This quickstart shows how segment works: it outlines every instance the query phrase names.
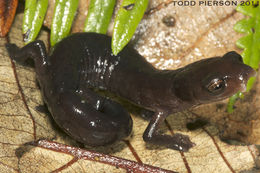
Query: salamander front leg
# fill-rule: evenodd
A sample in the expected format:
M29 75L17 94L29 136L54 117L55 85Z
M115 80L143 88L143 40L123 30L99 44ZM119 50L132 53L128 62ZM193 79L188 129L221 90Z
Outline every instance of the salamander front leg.
M196 144L192 143L187 135L184 135L177 133L172 136L168 135L160 134L158 133L158 129L160 125L165 119L168 114L166 114L162 112L157 112L152 118L150 121L150 122L143 135L143 137L144 141L157 145L165 146L165 147L181 151L185 151L185 152L195 145Z

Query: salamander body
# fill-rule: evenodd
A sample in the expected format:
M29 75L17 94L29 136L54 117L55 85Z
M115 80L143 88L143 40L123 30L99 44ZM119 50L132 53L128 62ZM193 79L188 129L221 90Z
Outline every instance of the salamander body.
M194 145L187 136L178 133L172 136L162 134L158 133L158 128L167 116L194 106L224 99L236 93L236 92L245 90L247 81L251 76L255 75L255 71L250 67L244 64L240 55L235 52L228 52L222 57L215 57L201 60L176 70L159 70L155 68L150 64L135 50L128 45L117 55L113 55L111 51L111 38L105 35L93 33L76 33L64 39L55 46L48 57L43 42L38 40L20 48L13 44L7 44L6 46L10 56L15 61L21 62L31 57L35 63L36 76L39 82L44 100L56 123L68 134L76 140L85 144L93 146L97 146L109 144L126 137L131 133L132 127L132 120L128 112L119 104L96 93L94 89L106 90L126 99L144 108L154 112L149 124L143 135L143 139L147 142L183 151L187 151Z

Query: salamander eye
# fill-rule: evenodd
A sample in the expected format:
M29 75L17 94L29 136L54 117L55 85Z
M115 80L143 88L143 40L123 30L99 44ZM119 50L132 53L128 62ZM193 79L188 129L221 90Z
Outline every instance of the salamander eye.
M226 83L225 80L217 78L214 79L210 81L210 82L206 87L208 91L214 94L216 94L221 91L226 87Z

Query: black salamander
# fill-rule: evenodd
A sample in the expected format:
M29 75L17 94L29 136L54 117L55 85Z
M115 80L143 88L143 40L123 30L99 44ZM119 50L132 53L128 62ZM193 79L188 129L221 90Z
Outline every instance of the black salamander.
M22 48L18 48L15 44L7 44L6 47L11 58L18 62L22 62L31 57L35 63L36 76L39 82L44 100L55 121L65 132L78 141L91 146L97 146L109 144L126 137L131 133L132 127L132 120L128 112L119 104L94 92L93 88L102 90L106 90L126 99L144 108L154 112L149 124L143 135L144 141L155 144L183 151L188 151L193 145L188 136L177 133L172 136L158 133L158 128L168 115L178 112L197 105L213 102L227 98L239 91L245 91L247 82L250 77L255 75L255 71L250 67L244 64L240 55L235 52L228 52L222 57L216 57L205 59L198 61L176 70L159 70L155 68L150 64L135 50L128 45L116 56L111 53L111 38L105 35L93 33L77 33L66 38L57 44L49 56L48 56L43 42L38 40L28 44Z

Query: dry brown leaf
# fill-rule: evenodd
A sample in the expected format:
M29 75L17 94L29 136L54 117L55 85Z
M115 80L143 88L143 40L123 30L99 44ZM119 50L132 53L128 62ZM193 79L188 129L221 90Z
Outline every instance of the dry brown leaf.
M38 109L43 103L39 90L36 84L34 68L17 65L11 62L3 45L8 41L22 46L21 22L22 16L18 15L9 35L9 39L0 39L0 124L0 148L1 152L0 163L0 172L49 172L53 171L72 172L126 172L126 170L109 164L99 163L99 157L92 161L77 157L62 150L51 149L42 144L44 140L39 143L29 143L42 138L77 147L77 143L58 129L46 111L42 112ZM231 123L243 123L246 117L253 127L259 125L259 111L257 105L259 101L259 87L255 87L252 97L248 98L251 104L241 103L234 114L228 116L225 112L225 106L218 106L227 102L202 106L191 111L213 123L193 131L188 131L185 124L194 117L190 112L178 113L167 118L166 124L161 129L167 133L179 132L189 135L196 146L186 153L145 144L142 139L142 134L148 122L137 116L132 116L134 124L133 135L130 140L120 142L109 147L90 148L86 146L86 149L94 149L99 152L109 154L105 157L115 156L121 158L143 163L169 170L180 172L239 172L245 170L252 170L256 166L255 161L259 154L258 150L254 145L246 146L237 146L227 144L219 140L219 130L227 129L231 131L238 124L228 127ZM161 5L159 10L147 15L140 25L133 41L138 51L157 67L173 69L182 66L198 59L212 56L221 55L230 50L238 50L234 43L240 36L232 30L232 26L243 16L234 11L234 7L183 7L175 6L171 3L167 5ZM169 22L165 24L165 16L174 20L173 25L169 27ZM154 7L164 1L151 1L150 8ZM42 32L40 39L47 41L47 33ZM249 110L254 113L244 115ZM49 146L57 147L56 142ZM243 129L249 126L245 123ZM257 139L259 140L259 130Z
M0 37L4 37L8 33L11 26L13 22L14 17L16 12L16 9L18 4L18 0L4 0L0 1Z

